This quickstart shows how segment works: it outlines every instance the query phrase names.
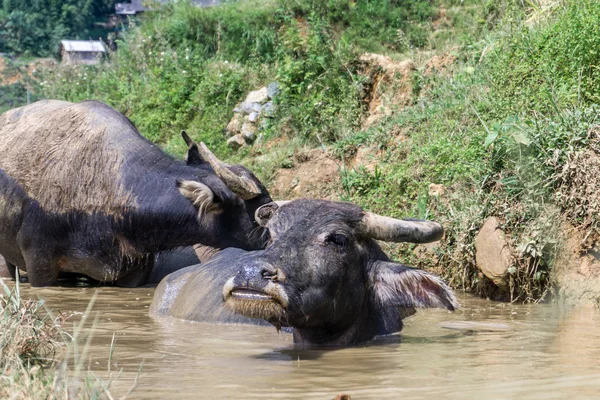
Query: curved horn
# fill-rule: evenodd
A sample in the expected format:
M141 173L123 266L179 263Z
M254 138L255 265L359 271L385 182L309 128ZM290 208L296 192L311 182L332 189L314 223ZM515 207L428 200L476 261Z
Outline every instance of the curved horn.
M218 177L222 179L227 186L235 193L245 200L248 200L256 197L262 193L261 188L250 177L240 176L230 170L229 165L219 160L208 148L202 141L199 146L199 152L202 159L210 165Z
M391 242L401 242L426 243L436 241L442 238L444 231L442 225L436 222L423 220L401 220L383 216L368 212L365 212L361 223L361 230L366 234L374 239Z
M185 130L181 130L181 134L188 147L190 147L196 144L190 137Z

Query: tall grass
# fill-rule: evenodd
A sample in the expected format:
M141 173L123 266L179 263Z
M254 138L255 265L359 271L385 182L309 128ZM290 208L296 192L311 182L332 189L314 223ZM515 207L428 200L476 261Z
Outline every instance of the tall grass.
M110 391L110 382L105 382L97 376L85 369L89 359L88 354L95 324L95 319L90 325L90 319L95 318L92 309L97 295L92 297L85 312L71 334L65 327L65 319L63 315L53 313L45 308L43 300L25 300L21 298L19 282L17 278L14 288L10 288L0 279L1 290L0 301L0 398L21 399L46 399L65 398L90 399L113 398Z

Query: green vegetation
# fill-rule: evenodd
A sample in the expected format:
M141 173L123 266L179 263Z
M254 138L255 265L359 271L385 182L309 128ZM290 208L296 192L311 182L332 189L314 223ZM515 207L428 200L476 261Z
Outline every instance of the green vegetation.
M279 123L272 126L273 135L285 128L298 131L299 135L314 142L338 139L348 131L358 127L362 111L360 92L362 86L357 71L357 49L350 39L369 31L369 22L360 19L365 6L350 6L344 1L298 3L297 1L235 1L218 7L202 9L182 2L171 4L157 12L147 13L140 26L132 26L109 63L99 68L91 67L61 70L46 78L47 84L42 92L49 97L77 100L93 97L104 101L128 115L146 136L173 151L183 151L176 134L183 128L196 133L197 137L223 152L222 132L230 117L233 107L250 90L273 80L279 80L282 90L279 107ZM412 19L427 21L433 11L428 0L407 2L371 2L377 6L367 10L374 19L386 20L391 15L398 20L388 28L378 27L381 36L370 39L370 47L376 48L386 44L391 31L400 26L409 27ZM337 29L332 31L330 18L335 17ZM413 4L402 8L401 3Z
M299 147L328 146L344 162L365 145L379 153L377 169L342 168L341 197L386 215L427 217L441 220L448 229L444 245L436 250L438 264L453 285L475 293L532 302L544 298L552 288L551 272L562 219L597 236L597 202L581 200L599 181L565 172L567 164L591 162L580 154L587 149L599 147L595 126L600 89L597 65L600 57L600 4L593 0L434 0L309 1L232 1L218 7L201 9L180 2L146 15L138 26L132 26L109 62L101 66L60 69L47 74L41 91L45 96L75 101L87 98L101 99L128 115L144 135L180 155L184 149L177 132L184 128L225 156L249 165L268 181L279 166L291 167L291 157ZM262 143L232 154L224 145L223 129L231 117L233 107L248 92L276 79L283 90L277 101L277 113L266 128ZM410 77L410 101L405 104L388 104L391 111L368 125L367 93L373 83L359 56L365 52L384 53L394 60L413 59L417 68ZM503 229L510 235L516 258L510 270L510 293L498 293L475 267L474 238L486 217L500 216ZM413 255L413 247L404 245L387 249L416 265L428 262ZM397 73L391 82L383 82L377 90L393 92L400 77ZM429 194L431 184L443 185L445 195ZM432 62L436 56L451 60L438 67ZM585 189L577 189L575 182L586 182ZM592 164L574 170L593 171Z
M57 54L59 45L61 39L86 39L93 37L106 36L106 32L97 23L114 11L115 0L102 0L98 1L84 0L4 0L0 5L0 52L12 52L18 54L24 53L35 56L48 56Z

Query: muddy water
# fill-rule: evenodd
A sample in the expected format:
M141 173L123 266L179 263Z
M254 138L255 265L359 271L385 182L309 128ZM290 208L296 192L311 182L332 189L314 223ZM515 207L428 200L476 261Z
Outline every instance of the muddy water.
M436 310L422 311L407 321L403 333L379 339L366 346L329 351L294 349L290 335L277 333L275 328L194 323L171 320L154 320L146 316L153 289L87 288L83 289L63 288L32 291L24 284L23 295L44 297L51 308L68 313L83 311L94 291L98 290L99 296L95 308L99 318L92 346L90 368L103 378L116 377L116 371L122 368L124 372L112 384L113 396L122 395L131 387L141 364L142 369L137 386L129 398L151 399L174 398L237 398L332 399L339 393L349 394L354 399L424 399L437 398L460 399L539 399L596 398L600 397L600 313L591 309L558 310L555 306L529 305L510 305L462 297L463 310L454 314ZM466 325L456 321L475 321L491 324L475 331L444 329L439 324L448 325L449 320L455 328ZM116 344L110 373L106 371L112 333L116 333Z

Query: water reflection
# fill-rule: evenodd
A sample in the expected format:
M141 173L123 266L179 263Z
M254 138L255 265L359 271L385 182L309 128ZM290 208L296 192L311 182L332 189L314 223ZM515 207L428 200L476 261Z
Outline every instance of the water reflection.
M143 367L138 386L130 398L241 398L332 399L339 393L346 393L360 399L403 398L495 399L518 398L533 399L596 398L600 388L600 318L599 312L588 308L565 310L550 305L511 305L470 298L461 298L462 310L454 314L438 310L422 311L407 321L403 334L379 338L363 346L333 350L294 348L290 334L276 332L275 328L183 322L171 319L154 320L146 316L153 289L89 288L58 288L31 290L24 286L25 296L39 296L48 300L49 307L66 313L83 312L94 290L100 291L96 306L100 319L93 340L91 369L108 378L107 365L112 334L116 332L116 349L113 356L112 374L122 368L124 372L115 383L113 395L124 394L133 382L141 362ZM457 321L476 321L504 327L496 330L473 324L462 330L448 330L440 326L454 323L454 328L460 327Z

